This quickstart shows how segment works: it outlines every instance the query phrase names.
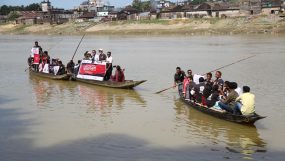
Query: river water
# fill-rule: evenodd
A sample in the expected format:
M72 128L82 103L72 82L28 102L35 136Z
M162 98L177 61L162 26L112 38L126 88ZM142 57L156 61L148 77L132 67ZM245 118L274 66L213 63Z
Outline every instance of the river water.
M82 54L87 50L102 48L106 51L111 51L114 59L114 64L119 64L125 69L126 79L149 80L132 90L120 90L98 87L75 82L53 81L30 76L26 69L26 60L34 41L38 40L44 50L49 49L50 57L57 57L66 62L70 60L81 37L73 36L14 36L0 35L0 69L1 73L0 88L0 161L7 161L107 161L159 161L220 160L284 160L285 150L284 92L285 88L285 36L258 35L238 36L119 36L89 36L85 37L76 55L75 60L82 58ZM244 126L217 119L194 110L179 101L176 90L172 89L160 94L154 93L173 84L173 76L176 66L181 66L184 70L191 68L194 73L204 73L255 54L257 56L239 63L222 69L224 80L237 81L240 86L249 85L256 96L256 112L268 118L256 122L254 126Z

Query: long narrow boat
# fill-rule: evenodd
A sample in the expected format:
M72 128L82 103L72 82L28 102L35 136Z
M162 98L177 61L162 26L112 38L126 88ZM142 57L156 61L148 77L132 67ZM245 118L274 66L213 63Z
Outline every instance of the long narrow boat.
M36 72L30 69L30 71L29 69L30 75L31 75L39 77L48 78L54 80L70 80L68 79L72 76L67 74L60 75L48 74L49 73Z
M127 89L131 89L135 87L136 86L140 85L142 83L146 82L146 80L139 81L127 80L123 82L106 81L89 80L87 79L76 78L76 82L77 81L90 84L95 85L107 87L112 88Z
M227 112L223 112L219 110L215 110L214 108L210 108L202 106L199 105L190 101L184 99L184 98L180 92L180 99L189 106L195 109L204 113L215 117L221 119L232 122L242 124L246 124L251 125L255 123L256 121L267 117L263 116L261 116L255 113L256 114L246 116L244 115L235 115L231 113Z

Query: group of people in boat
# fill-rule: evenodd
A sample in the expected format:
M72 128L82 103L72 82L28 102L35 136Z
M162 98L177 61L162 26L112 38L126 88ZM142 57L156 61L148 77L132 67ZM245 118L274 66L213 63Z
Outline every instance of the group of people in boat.
M61 60L59 58L55 59L51 59L48 53L48 51L43 51L42 47L39 45L38 41L36 41L34 46L33 46L31 54L29 58L28 59L28 64L31 69L32 70L38 72L48 73L56 75L70 74L77 75L79 71L81 63L81 60L78 60L76 65L71 59L65 67ZM105 62L106 64L106 72L104 77L104 81L112 80L113 81L120 82L124 82L125 80L124 69L121 69L120 65L113 66L113 58L110 51L107 52L107 56L105 53L104 55L103 49L99 49L98 53L97 55L96 50L92 50L91 52L87 51L84 53L84 57L83 60L91 60L93 64L94 63L101 63ZM40 55L36 58L34 53L34 49L38 49L38 55ZM112 75L113 68L116 68L115 75ZM40 60L36 63L35 64L35 59L39 59Z
M205 76L203 75L193 74L191 69L187 70L187 75L180 67L176 67L176 72L174 76L174 87L178 86L179 93L185 100L198 105L202 107L218 109L224 111L238 115L250 115L255 113L255 96L250 91L250 87L244 85L242 90L236 82L225 81L222 79L222 75L221 71L216 71L214 81L212 78L212 73L208 72Z
M30 57L28 59L28 64L31 69L37 72L50 73L54 74L55 75L61 75L66 73L65 67L62 62L59 58L53 59L51 59L48 53L48 51L43 51L42 47L38 44L38 41L36 41L35 44L32 49ZM35 57L35 55L33 51L34 49L38 49L38 57ZM39 59L37 63L35 63L35 59Z

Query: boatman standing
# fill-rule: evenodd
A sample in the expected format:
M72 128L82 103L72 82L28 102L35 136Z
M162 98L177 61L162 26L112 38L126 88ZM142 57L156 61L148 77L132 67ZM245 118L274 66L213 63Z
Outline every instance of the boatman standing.
M106 81L108 81L110 78L112 74L113 66L112 65L113 59L111 55L111 54L110 50L108 53L107 51L106 66L106 73L104 79Z
M33 60L33 66L35 71L38 71L39 70L40 58L40 54L42 53L39 53L43 51L42 50L41 46L38 45L38 41L35 41L35 45L31 50L31 57Z
M183 81L185 77L186 76L184 71L182 71L180 67L177 67L176 70L176 72L174 76L174 83L173 87L174 89L177 85L178 87L179 93L182 92L183 86Z

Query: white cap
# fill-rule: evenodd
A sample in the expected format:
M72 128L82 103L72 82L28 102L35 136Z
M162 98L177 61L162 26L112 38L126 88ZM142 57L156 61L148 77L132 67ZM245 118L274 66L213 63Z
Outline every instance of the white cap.
M102 47L101 49L100 47L99 51L103 51Z

